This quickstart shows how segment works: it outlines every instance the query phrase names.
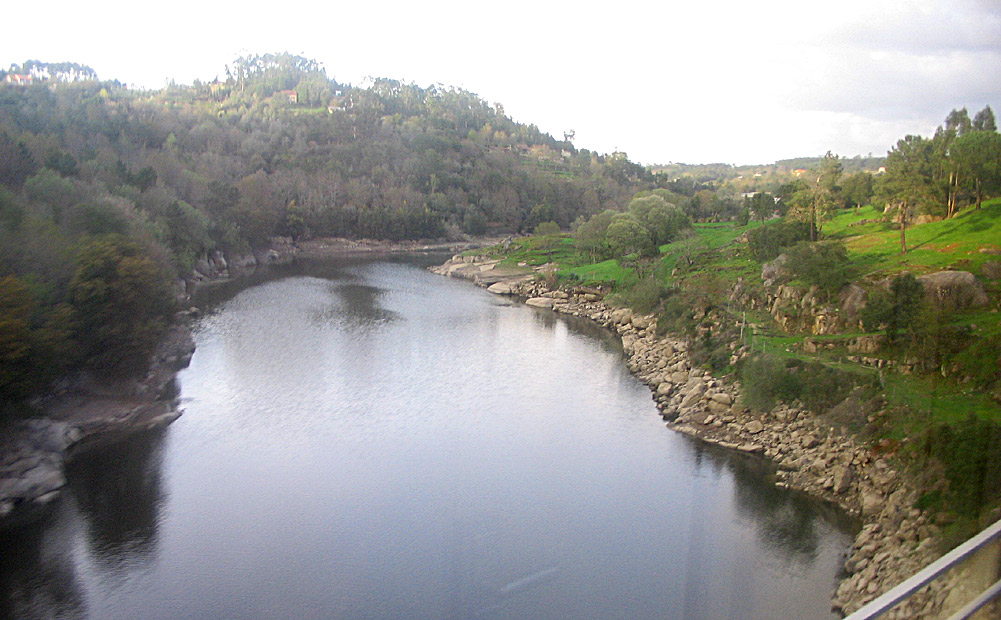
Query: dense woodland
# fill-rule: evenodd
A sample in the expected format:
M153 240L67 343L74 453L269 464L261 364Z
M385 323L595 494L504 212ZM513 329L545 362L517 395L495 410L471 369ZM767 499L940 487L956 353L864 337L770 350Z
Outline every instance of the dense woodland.
M38 391L52 378L80 365L111 374L139 368L171 317L172 284L213 251L237 256L267 246L274 235L298 240L316 235L393 240L459 238L465 235L530 231L543 222L567 229L576 219L623 205L639 187L652 187L653 175L621 154L603 157L509 119L502 108L461 89L419 86L381 78L362 88L334 82L315 61L287 54L242 57L226 68L226 80L147 91L129 89L117 82L99 80L92 69L72 63L27 62L0 74L0 292L2 327L0 393L6 404Z

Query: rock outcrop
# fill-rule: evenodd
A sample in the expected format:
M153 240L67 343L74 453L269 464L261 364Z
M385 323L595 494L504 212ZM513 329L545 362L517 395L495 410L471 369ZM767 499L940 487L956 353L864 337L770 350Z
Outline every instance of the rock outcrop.
M58 496L66 483L65 466L74 451L115 439L125 434L168 424L179 416L174 385L175 373L188 364L194 351L194 344L187 325L182 323L173 327L156 350L146 376L138 380L111 386L81 377L37 404L46 417L28 419L6 426L0 436L0 527L14 526L35 519Z
M972 273L964 271L941 271L916 277L924 288L926 299L938 307L948 309L960 309L985 306L989 304L990 300L982 285Z

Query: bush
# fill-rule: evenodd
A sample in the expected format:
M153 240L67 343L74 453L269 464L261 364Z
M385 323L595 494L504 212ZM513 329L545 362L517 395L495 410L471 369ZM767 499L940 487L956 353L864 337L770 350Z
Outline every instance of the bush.
M748 406L758 411L767 411L780 402L788 403L798 399L811 411L822 412L842 402L862 381L855 375L826 366L818 362L805 362L796 358L783 359L767 355L758 355L744 363L740 370L740 375L744 389L744 397Z
M948 484L944 495L947 505L959 515L976 519L984 512L984 508L996 503L1001 495L1001 426L991 420L984 420L972 414L964 420L954 426L941 424L929 430L925 435L924 442L926 454L942 464Z
M659 305L666 293L665 288L656 278L648 276L637 281L634 285L620 293L619 297L625 305L642 314L648 314L654 311Z
M829 293L837 292L850 281L849 261L845 247L839 242L812 242L802 241L787 250L789 258L788 264L794 275L808 284L814 285Z
M740 372L745 402L748 406L757 411L769 411L779 402L790 402L798 398L802 388L802 383L798 375L787 362L775 357L764 355L758 355L745 362ZM798 360L787 360L792 364Z
M897 341L902 331L911 330L924 302L923 287L914 276L908 273L903 273L892 280L888 290L879 288L869 293L865 308L861 310L860 315L865 331L874 331L885 325L888 340L892 343Z
M810 224L806 222L790 221L780 221L767 224L748 232L748 245L755 259L761 262L771 260L780 254L783 249L791 246L801 241L806 241L810 239Z

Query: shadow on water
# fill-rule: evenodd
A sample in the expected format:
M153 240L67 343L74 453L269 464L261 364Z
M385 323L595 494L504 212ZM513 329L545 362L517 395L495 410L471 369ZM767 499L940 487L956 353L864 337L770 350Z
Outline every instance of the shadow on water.
M137 435L111 447L92 451L74 458L67 471L69 487L86 525L88 547L95 558L108 570L131 569L151 561L155 556L157 548L159 513L165 498L161 481L163 429Z
M72 558L73 540L66 502L62 502L57 512L41 522L17 530L0 533L0 618L30 620L56 618L86 618L86 604Z
M558 324L564 324L571 333L585 337L589 340L600 344L601 349L606 352L621 354L622 350L620 337L609 329L587 318L566 314L559 314L553 311L545 309L531 309L536 324L550 330Z
M0 619L72 619L89 617L74 559L78 545L80 516L85 529L84 541L90 556L111 573L124 573L148 564L156 555L159 514L164 498L161 486L162 429L130 437L119 443L74 456L67 469L69 496L62 498L53 514L41 522L0 534Z
M709 467L716 473L726 469L734 478L735 507L738 514L754 525L756 536L766 549L786 563L804 565L812 564L816 560L819 542L823 535L818 528L822 522L833 523L837 528L857 532L860 523L833 505L810 497L800 492L775 486L773 482L774 466L759 457L736 454L692 438L687 438L695 452L696 468Z
M191 300L194 305L203 309L211 309L231 299L244 290L262 284L291 277L307 276L336 281L355 281L359 278L350 270L361 265L380 263L407 264L422 268L430 267L445 262L452 254L433 252L434 253L396 254L367 254L363 256L350 256L320 259L301 260L290 264L260 267L252 274L238 278L204 284L196 291Z
M386 290L370 285L349 283L332 285L331 290L337 297L340 304L323 312L319 318L321 322L327 322L333 320L344 322L353 327L370 326L395 321L401 318L399 314L393 311L380 307L379 298L385 294Z

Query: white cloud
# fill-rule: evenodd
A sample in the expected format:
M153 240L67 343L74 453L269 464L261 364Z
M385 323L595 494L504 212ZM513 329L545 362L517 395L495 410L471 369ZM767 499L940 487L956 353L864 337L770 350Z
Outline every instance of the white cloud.
M41 31L6 33L0 62L7 64L33 58L76 61L93 66L101 76L154 88L172 79L183 83L222 75L224 65L240 54L288 51L319 59L335 79L356 83L366 76L390 77L426 85L437 82L465 87L492 102L499 101L518 121L534 123L559 137L565 129L576 129L578 146L606 152L618 147L643 162L686 161L760 162L833 150L845 155L885 152L904 132L929 134L953 107L968 106L972 111L1001 102L1001 6L993 0L844 0L835 5L786 0L751 2L724 1L643 3L633 0L606 5L518 0L502 4L457 1L357 3L289 7L255 2L231 5L180 0L168 7L110 0L87 3L57 1L46 9L53 17Z

